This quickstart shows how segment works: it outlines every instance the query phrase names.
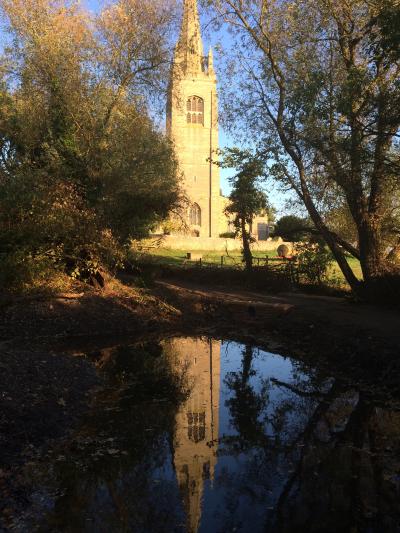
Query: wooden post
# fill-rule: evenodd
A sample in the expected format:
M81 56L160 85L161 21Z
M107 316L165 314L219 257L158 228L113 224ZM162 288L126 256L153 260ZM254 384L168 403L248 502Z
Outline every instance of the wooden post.
M223 267L224 263L224 258L225 257L221 256L221 267Z

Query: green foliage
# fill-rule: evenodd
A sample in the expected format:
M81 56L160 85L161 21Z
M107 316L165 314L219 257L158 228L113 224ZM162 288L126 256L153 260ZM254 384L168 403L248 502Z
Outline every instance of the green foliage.
M274 237L280 237L287 241L300 241L308 237L311 231L315 229L311 223L306 219L293 215L288 215L280 218L276 223L274 229Z
M236 234L235 232L224 232L219 235L220 238L235 238Z
M222 167L234 168L238 171L233 177L229 178L232 187L232 191L229 197L230 202L226 209L227 214L234 215L234 222L236 233L240 235L242 230L242 220L246 224L250 225L254 217L261 211L267 208L267 200L265 192L261 188L259 181L264 171L264 166L262 161L250 152L235 148L226 150L222 153L224 157Z
M348 207L345 203L341 203L340 205L334 206L327 210L324 218L327 225L331 231L333 231L349 243L357 243L357 229Z
M334 261L333 255L322 240L309 240L311 241L300 242L296 244L295 251L299 265L299 273L308 283L321 285L327 281L329 268L330 268Z
M267 198L265 192L260 188L259 180L264 172L264 165L261 159L249 151L240 150L236 148L228 149L223 152L223 161L221 166L226 167L233 167L238 171L230 180L232 187L232 191L229 197L230 201L225 211L227 215L233 215L233 221L236 236L241 236L243 244L243 259L246 265L247 270L252 269L252 257L250 247L251 238L250 229L254 217L261 211L267 208Z
M371 7L375 12L369 24L370 34L370 38L373 50L376 55L386 61L394 61L400 58L400 3L396 0L374 0Z
M65 273L75 279L87 280L104 269L113 270L123 264L125 246L131 238L140 238L167 217L170 210L179 203L179 187L177 165L171 143L154 126L147 111L144 84L147 73L152 83L160 74L160 65L164 57L163 42L155 28L167 23L166 18L158 20L156 0L146 4L154 19L136 22L135 28L123 27L115 22L116 15L124 18L125 9L131 10L135 1L120 2L113 16L108 8L96 22L98 33L93 31L89 21L74 3L66 7L44 0L37 4L30 0L26 3L1 2L14 40L1 59L3 65L13 64L12 75L0 70L4 75L0 83L0 280L4 286L28 284L35 278L46 279L53 270ZM137 38L138 23L144 26L140 29L142 52L153 56L144 66L133 50L129 61L118 56L125 48L121 44ZM146 67L139 82L134 74L142 66ZM143 51L147 44L152 50Z
M0 287L13 287L21 290L27 285L32 285L37 282L45 281L54 270L54 264L51 258L43 254L31 255L27 249L19 249L6 254L4 253L0 255L0 260L1 264L0 271Z
M267 206L265 209L265 213L268 219L268 222L272 224L273 223L276 221L276 215L277 211L275 207L271 205L267 205Z

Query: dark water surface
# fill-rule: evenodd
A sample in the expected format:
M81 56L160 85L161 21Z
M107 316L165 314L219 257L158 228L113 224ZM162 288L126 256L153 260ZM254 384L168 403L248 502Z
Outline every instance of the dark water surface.
M399 531L400 485L400 413L377 405L358 390L333 379L320 376L317 370L308 370L298 362L250 346L201 338L176 338L157 343L120 347L91 354L107 383L97 394L90 412L64 449L55 451L35 494L41 512L37 522L41 531L94 532L208 532L341 531Z

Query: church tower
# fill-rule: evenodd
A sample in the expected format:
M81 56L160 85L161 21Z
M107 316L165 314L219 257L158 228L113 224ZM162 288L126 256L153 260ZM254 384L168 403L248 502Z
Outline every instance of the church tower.
M190 396L181 406L176 416L175 433L173 441L173 460L178 484L186 517L186 533L197 533L201 522L205 493L208 487L213 483L218 457L220 385L220 359L221 341L211 340L183 338L178 338L165 342L170 351L171 363L176 367L176 372L181 373L184 369L190 389Z
M167 133L175 145L181 171L184 175L184 187L190 202L187 212L187 222L193 235L204 237L218 237L221 212L220 181L219 168L208 160L212 157L215 159L215 151L218 147L218 105L216 83L216 75L214 70L212 50L204 57L203 45L198 13L197 0L184 0L184 10L180 36L175 49L169 89L167 111Z

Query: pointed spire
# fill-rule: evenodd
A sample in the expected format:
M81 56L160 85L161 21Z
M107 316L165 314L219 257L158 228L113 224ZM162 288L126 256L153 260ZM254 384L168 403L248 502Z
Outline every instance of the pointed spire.
M175 61L179 62L186 72L196 74L203 70L203 46L198 11L197 0L184 0L184 8L182 24L180 35L177 45L175 55Z
M215 75L214 66L213 55L213 51L211 46L210 46L208 54L208 62L207 60L208 68L208 74L211 76Z

